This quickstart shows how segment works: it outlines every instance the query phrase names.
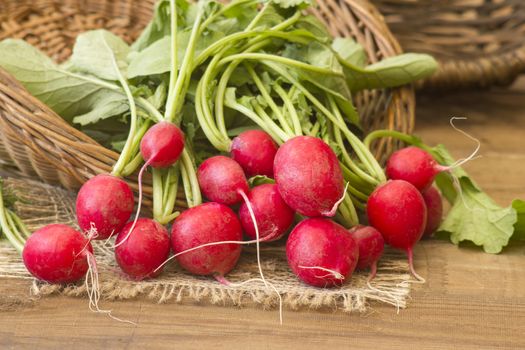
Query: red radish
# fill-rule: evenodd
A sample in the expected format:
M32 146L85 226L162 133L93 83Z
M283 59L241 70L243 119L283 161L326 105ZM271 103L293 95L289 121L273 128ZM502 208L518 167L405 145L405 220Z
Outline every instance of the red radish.
M443 204L441 195L435 187L431 187L422 193L423 198L427 207L427 220L425 229L424 234L425 237L431 237L438 228L441 222L443 214Z
M134 205L134 200L133 193L129 185L120 178L107 174L102 174L94 177L89 180L81 187L76 200L76 212L78 223L82 231L87 231L94 227L97 231L97 235L92 238L97 239L105 239L114 234L118 233L130 218Z
M350 278L358 262L359 249L357 244L348 231L343 227L328 219L322 218L310 218L299 223L290 234L286 246L286 251L288 262L292 270L301 280L310 285L318 287L330 287L342 284Z
M171 166L178 160L184 148L184 144L185 140L183 132L175 124L163 121L152 126L144 135L141 141L140 146L141 155L147 164L155 168L162 168Z
M132 233L123 244L119 244L128 234L134 222L129 222L122 230L117 237L116 241L115 256L117 262L123 271L130 276L138 280L156 276L161 273L161 269L155 270L168 258L170 251L170 240L167 229L155 221L147 218L140 218L136 223Z
M290 227L294 219L294 212L284 201L280 195L276 185L274 184L265 184L254 187L248 194L248 200L251 204L258 226L261 241L272 241L281 238ZM239 216L243 229L247 236L252 239L256 239L256 230L248 208L246 203L242 203L239 210Z
M175 255L193 248L199 248L177 256L176 259L183 268L194 274L201 275L211 275L222 277L234 268L241 254L241 245L233 243L228 243L199 247L204 244L226 241L241 241L242 237L241 225L234 212L228 206L218 203L211 202L199 205L185 211L174 221L171 232L171 243Z
M441 172L449 170L449 167L439 165L429 153L415 146L411 146L399 150L393 153L387 162L386 171L388 178L395 180L404 180L415 186L418 190L423 191L430 187L436 175Z
M92 255L93 251L92 247L88 239L81 233L66 225L60 224L50 224L34 232L26 241L22 255L24 263L28 271L35 277L41 280L51 283L71 283L80 279L85 276L89 268L88 259L88 255Z
M145 162L141 168L138 175L139 196L138 201L138 206L133 223L127 234L115 247L118 247L118 244L123 244L134 229L140 214L142 199L142 180L145 169L149 166L156 168L164 168L175 164L183 152L185 139L182 131L173 123L163 121L154 125L146 132L141 140L140 147L141 154Z
M251 177L257 175L264 175L273 179L273 166L275 155L278 149L277 146L269 134L261 130L249 130L244 132L243 132L233 139L231 146L231 157L237 162L238 162L248 176Z
M369 223L381 233L387 244L395 248L402 249L406 251L408 255L410 270L418 279L422 279L415 271L413 265L413 247L420 239L425 228L427 216L427 209L423 198L420 192L411 184L403 180L391 180L386 183L376 188L369 198L367 204L367 214Z
M236 204L242 201L243 197L241 193L247 193L249 188L245 175L240 165L233 159L223 156L215 156L207 159L199 166L197 173L198 181L202 191L207 198L211 201L227 205L231 205Z
M274 163L274 175L280 193L285 202L293 209L304 216L334 216L338 206L344 195L344 180L338 160L334 152L325 142L318 138L307 136L298 136L289 140L280 147L276 155Z
M377 270L377 262L382 256L384 249L384 239L380 232L373 227L370 226L356 225L349 230L352 236L357 243L359 248L359 259L357 265L357 269L365 269L370 267L371 271L369 281L375 277Z

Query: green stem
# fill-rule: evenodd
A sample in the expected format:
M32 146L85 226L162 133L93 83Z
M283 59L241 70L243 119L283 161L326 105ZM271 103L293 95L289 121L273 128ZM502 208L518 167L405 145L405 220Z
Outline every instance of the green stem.
M178 64L177 60L178 56L177 49L177 34L178 30L177 25L177 18L178 14L177 11L176 0L170 0L170 39L171 43L170 60L171 69L170 76L168 92L168 97L166 103L165 109L166 113L166 119L170 119L174 118L175 112L175 99L178 97L175 93L175 86L178 79Z
M286 108L289 113L289 116L292 122L294 129L294 136L302 136L302 129L300 121L293 103L288 96L288 95L278 83L274 84L274 89L283 101Z
M127 164L130 157L132 157L132 150L134 137L136 130L138 120L136 107L134 99L132 93L115 60L113 58L113 63L121 84L125 92L129 102L131 115L130 120L130 127L128 137L119 158L114 166L111 174L115 176L120 176L122 171Z
M141 97L138 97L136 102L138 106L142 108L152 117L153 117L155 123L157 123L165 119L162 115L148 100Z
M13 227L9 224L8 213L8 209L4 207L3 194L3 186L0 182L0 226L4 234L9 241L16 250L21 253L24 247L24 242L17 238L19 235L13 232Z
M296 60L276 55L263 53L241 53L230 55L224 58L219 62L219 66L235 60L246 60L269 61L280 63L286 65L321 74L332 76L345 77L341 73L328 69L312 65Z
M424 144L418 137L393 130L377 130L368 134L365 138L363 142L366 147L370 149L371 144L374 140L385 137L391 137L402 141L408 144L416 146L421 148L426 151L431 152L432 148Z
M277 105L271 96L261 80L251 65L245 63L245 66L252 79L255 83L262 96L271 109L275 113L284 132L289 135L293 135L294 133L284 115L282 111Z
M162 206L163 204L163 187L162 174L162 170L157 168L152 168L153 190L153 213L154 219L158 221L162 218L163 210Z
M180 72L172 92L170 85L170 92L173 96L171 103L167 105L166 117L166 121L173 122L176 124L180 124L180 118L178 115L183 105L186 94L184 90L187 88L192 72L191 68L196 46L197 39L199 32L199 27L202 21L203 9L202 5L198 5L199 7L193 26L190 37L180 69ZM172 69L176 69L175 65Z
M185 148L182 154L181 161L181 172L183 183L184 190L186 195L187 202L189 207L193 207L202 203L202 199L199 185L196 173L195 164L189 152L187 152Z
M266 125L263 129L269 134L275 142L280 145L289 139L293 137L293 134L288 134L279 127L270 117L266 112L258 103L254 103L254 109L257 114L262 117Z

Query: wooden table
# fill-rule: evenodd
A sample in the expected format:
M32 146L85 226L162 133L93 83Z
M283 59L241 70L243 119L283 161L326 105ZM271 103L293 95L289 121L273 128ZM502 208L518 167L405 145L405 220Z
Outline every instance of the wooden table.
M154 304L149 301L104 302L104 307L113 309L115 314L138 323L136 327L116 322L104 316L90 313L85 299L58 297L45 298L35 303L15 303L0 313L0 348L65 348L147 349L151 348L206 349L274 349L278 348L325 349L349 348L364 349L470 349L525 348L525 246L512 246L498 256L482 253L480 249L469 247L458 248L445 241L426 241L419 244L415 252L417 270L429 281L424 285L415 286L407 309L397 314L393 307L376 305L366 314L348 314L330 311L285 311L283 326L279 326L276 312L250 308L240 309L202 305ZM507 205L514 197L525 198L525 154L523 145L525 138L525 79L521 79L512 89L487 92L454 93L445 97L419 96L417 133L430 144L445 143L456 157L468 155L474 147L473 143L450 127L448 121L451 116L467 116L469 121L459 122L462 128L479 138L483 144L481 151L483 158L471 162L466 167L473 177L501 204ZM29 292L29 283L0 280L0 298L7 298L14 293Z

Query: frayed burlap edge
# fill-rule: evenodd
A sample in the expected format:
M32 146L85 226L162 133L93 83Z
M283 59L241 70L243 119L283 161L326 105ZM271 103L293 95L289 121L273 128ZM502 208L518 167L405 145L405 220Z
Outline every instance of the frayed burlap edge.
M380 262L377 276L369 285L367 281L367 272L357 272L342 287L329 289L316 288L304 285L289 271L284 251L282 245L263 246L261 252L263 260L263 269L266 279L276 287L283 300L283 305L289 309L309 308L313 309L326 308L340 309L347 312L354 311L365 312L372 302L386 303L404 309L410 292L411 281L405 256L399 252L387 251ZM265 287L263 283L255 281L238 286L225 286L208 277L193 276L186 273L172 262L159 278L143 281L131 281L120 273L112 252L100 242L93 242L99 271L101 297L106 300L122 300L144 297L159 303L192 301L220 305L242 306L256 304L268 309L278 306L279 298L273 289ZM6 186L21 199L16 208L19 214L31 230L52 222L59 222L75 226L74 207L74 196L66 191L32 181L8 179ZM0 241L0 277L6 278L33 279L26 270L18 253L5 242ZM53 285L34 280L27 298L35 298L56 294L79 297L85 297L87 293L84 283L68 285ZM227 277L231 283L240 283L259 276L254 247L245 247L239 264Z

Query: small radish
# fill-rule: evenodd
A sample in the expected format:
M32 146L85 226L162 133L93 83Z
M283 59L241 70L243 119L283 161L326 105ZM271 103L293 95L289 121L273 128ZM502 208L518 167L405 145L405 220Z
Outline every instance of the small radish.
M185 138L183 132L173 123L163 121L156 124L149 129L144 135L141 140L140 147L141 154L145 162L141 168L138 175L138 181L139 191L138 206L133 223L128 233L115 247L118 247L119 244L123 244L134 229L140 214L143 193L142 186L142 180L145 169L149 166L156 168L165 168L174 165L180 157L184 149Z
M127 236L134 222L129 222L118 235L116 240L115 257L118 264L125 273L137 280L154 277L161 273L161 269L155 270L168 258L170 251L170 240L167 229L155 221L147 218L140 218L136 223L132 233L122 245L118 244Z
M284 201L280 195L276 185L274 184L264 184L255 187L248 193L248 199L251 204L258 226L261 241L272 241L281 238L292 225L294 218L294 212ZM256 234L255 227L246 203L242 203L239 210L239 217L245 233L250 239L256 239Z
M404 180L415 186L418 190L423 191L430 187L436 175L441 172L449 170L449 167L439 165L429 153L415 146L411 146L399 150L393 153L388 160L386 167L386 174L390 179L397 180Z
M143 158L147 164L155 168L164 168L173 165L179 158L184 148L184 144L185 140L183 132L175 124L167 122L160 122L151 127L144 135L140 144L140 151Z
M344 197L344 181L341 168L334 152L325 142L318 138L307 136L298 136L289 140L281 146L277 152L274 163L274 175L281 196L289 206L300 214L307 216L334 216L338 205Z
M97 232L93 239L105 239L119 232L129 219L133 210L134 204L134 200L133 193L129 185L120 178L107 174L102 174L94 177L87 181L81 188L77 196L76 203L76 213L79 226L81 230L86 232L94 227Z
M241 253L241 245L234 243L228 243L199 247L199 246L215 242L230 241L241 241L242 237L241 225L234 212L228 206L218 203L211 202L199 205L185 211L174 221L171 232L171 241L173 250L181 267L194 274L201 275L213 275L217 278L221 278L235 267ZM179 253L186 251L183 255Z
M231 205L236 204L242 201L243 197L241 193L248 194L248 183L242 168L236 161L225 156L215 156L207 159L198 167L197 175L199 184L204 195L211 201L227 205Z
M352 236L357 243L359 248L359 259L357 265L357 269L365 269L370 267L371 271L369 278L369 282L375 277L377 270L377 262L382 256L384 249L384 239L380 232L373 227L370 226L356 225L349 230Z
M427 221L424 233L424 237L431 237L438 228L441 222L443 214L443 203L441 195L438 190L434 187L429 187L426 191L422 192L425 203L427 207Z
M264 175L273 179L273 166L275 155L278 149L278 147L269 134L261 130L249 130L239 134L238 136L233 139L230 152L233 159L240 164L247 176L251 177L257 175Z
M66 225L60 224L50 224L34 232L26 241L22 255L24 263L28 271L35 277L41 280L51 283L71 283L80 279L86 275L89 267L88 259L93 253L92 247L88 239L81 233Z
M342 284L350 278L357 264L359 256L359 250L358 245L347 230L329 219L321 218L310 218L299 223L290 234L286 246L286 251L288 262L292 270L301 280L310 285L318 287L330 287Z
M408 257L410 270L416 278L423 280L415 271L413 265L413 247L420 239L425 228L427 216L427 209L423 198L418 189L408 182L401 180L391 180L386 183L376 188L369 198L367 204L367 214L370 225L376 228L383 236L387 244L395 248L406 250Z

